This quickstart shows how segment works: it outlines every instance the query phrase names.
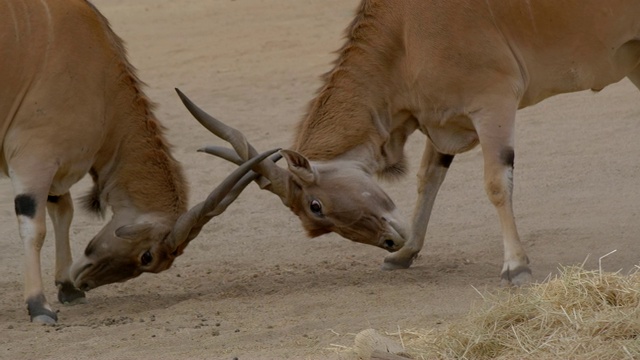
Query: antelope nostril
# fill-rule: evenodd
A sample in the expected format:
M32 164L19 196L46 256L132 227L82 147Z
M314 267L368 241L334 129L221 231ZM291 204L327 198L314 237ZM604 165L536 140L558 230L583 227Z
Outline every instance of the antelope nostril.
M394 247L395 246L395 242L393 241L394 240L388 239L384 241L384 247L390 249Z

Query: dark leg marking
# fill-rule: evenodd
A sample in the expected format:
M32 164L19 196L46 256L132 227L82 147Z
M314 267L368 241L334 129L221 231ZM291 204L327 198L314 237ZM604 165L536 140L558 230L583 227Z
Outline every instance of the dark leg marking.
M448 168L449 168L454 158L454 155L444 154L439 154L438 164L443 167Z
M15 205L15 211L18 216L22 215L27 217L34 218L36 211L36 202L33 196L26 194L21 194L16 197L14 201Z
M515 153L513 148L509 147L502 150L501 154L500 154L503 164L509 167L513 168L514 166Z
M40 322L53 322L57 321L57 314L45 308L44 305L46 301L43 294L39 294L39 295L32 297L27 300L27 305L28 311L32 321L36 318L40 317ZM53 321L47 321L47 318L51 319Z
M56 196L50 195L47 199L48 202L51 203L55 204L59 202L60 196Z
M85 292L78 289L70 282L66 281L64 282L55 282L58 289L58 299L60 303L65 304L72 304L78 302L82 302L85 298Z

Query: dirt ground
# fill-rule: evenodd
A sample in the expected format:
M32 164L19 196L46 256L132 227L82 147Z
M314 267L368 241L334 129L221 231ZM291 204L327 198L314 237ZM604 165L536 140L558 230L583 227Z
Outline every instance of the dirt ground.
M482 163L479 149L456 157L436 202L425 248L411 269L393 272L379 270L386 252L330 235L308 240L297 218L274 196L252 185L225 213L211 222L168 271L157 275L146 274L126 283L103 286L88 293L88 304L65 307L55 302L56 290L53 281L53 241L49 234L42 256L46 296L59 311L59 325L45 326L30 324L22 296L22 246L13 210L13 192L7 178L0 183L0 246L0 359L339 359L345 357L335 350L352 345L355 333L370 327L384 332L435 327L464 315L479 297L475 289L497 288L502 262L502 246L497 215L484 194L482 182ZM173 89L177 86L204 109L242 130L258 149L289 146L293 128L320 84L319 76L329 69L358 0L203 0L181 1L155 0L97 0L93 1L128 45L130 59L147 85L147 93L158 105L156 113L168 129L167 135L189 179L193 204L203 198L233 167L216 158L195 152L198 147L220 142L202 128L184 109ZM637 136L640 117L640 95L627 79L596 94L585 92L555 97L518 114L514 203L519 227L537 282L557 272L557 266L583 263L590 269L631 271L640 261L640 143ZM410 216L415 198L415 173L425 137L416 133L406 147L411 159L411 175L400 181L383 184L405 216ZM77 209L72 231L74 251L78 255L103 224ZM91 186L86 178L73 189L75 200Z

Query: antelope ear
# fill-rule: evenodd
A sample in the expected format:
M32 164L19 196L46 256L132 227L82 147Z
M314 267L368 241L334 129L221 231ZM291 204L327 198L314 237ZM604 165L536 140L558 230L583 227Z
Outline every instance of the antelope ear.
M316 174L314 170L307 159L301 154L297 152L290 150L283 150L280 150L280 152L288 163L288 168L294 178L298 180L304 184L311 184L315 182L316 178Z
M135 224L125 225L120 227L115 231L115 235L119 238L126 239L130 240L137 239L144 237L150 233L152 229L152 223L142 223L140 224Z

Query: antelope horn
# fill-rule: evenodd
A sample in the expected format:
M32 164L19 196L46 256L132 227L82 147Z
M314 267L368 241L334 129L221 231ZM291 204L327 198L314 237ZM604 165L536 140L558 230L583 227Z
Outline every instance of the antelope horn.
M220 146L207 146L196 150L199 152L201 152L216 156L233 163L237 165L242 165L245 161L232 149L227 148ZM282 159L282 155L278 153L270 157L270 160L274 163Z
M245 160L240 157L235 150L220 146L206 146L208 147L201 148L196 151L202 152L219 157L223 159L233 163L237 165L241 165Z
M212 210L206 215L210 218L218 215L224 212L227 207L234 201L248 184L260 177L260 174L253 171L248 171L234 186L224 199ZM282 158L282 154L276 153L269 158L271 161L276 162ZM241 165L245 163L238 159L237 165L241 166ZM208 146L207 149L211 149ZM207 222L210 220L206 220Z
M178 89L176 87L176 91L185 106L194 117L197 120L212 133L230 143L236 151L238 155L246 161L246 160L258 154L253 146L249 143L241 132L221 122L205 112L196 105L185 95Z
M176 87L176 91L183 103L190 113L207 129L217 136L230 143L236 152L237 156L244 161L246 161L257 154L255 148L249 143L241 132L221 122L205 112L197 106L185 95ZM256 180L262 189L266 189L274 193L280 197L284 204L288 206L287 194L288 190L287 184L288 178L288 173L284 170L276 165L271 160L257 164L254 170L263 177ZM224 155L219 155L224 159L232 161L230 158L237 158L230 151L226 151Z
M237 197L236 192L241 192L247 185L253 181L259 182L261 180L266 180L259 174L253 171L249 171L234 187L224 200L211 212L212 216L216 216L224 211L229 204ZM208 146L197 150L198 152L202 152L222 158L239 166L243 164L244 162L233 149L231 149L219 146ZM280 153L276 153L269 158L274 163L278 161L283 157ZM228 202L227 200L231 198Z
M252 176L259 176L256 174L248 174L250 169L280 149L273 149L254 157L240 166L235 170L219 185L209 195L206 200L196 205L178 218L168 238L169 244L175 250L173 255L177 256L181 254L189 242L198 235L202 228L210 219L224 211L228 205L232 203L247 185L253 180Z

